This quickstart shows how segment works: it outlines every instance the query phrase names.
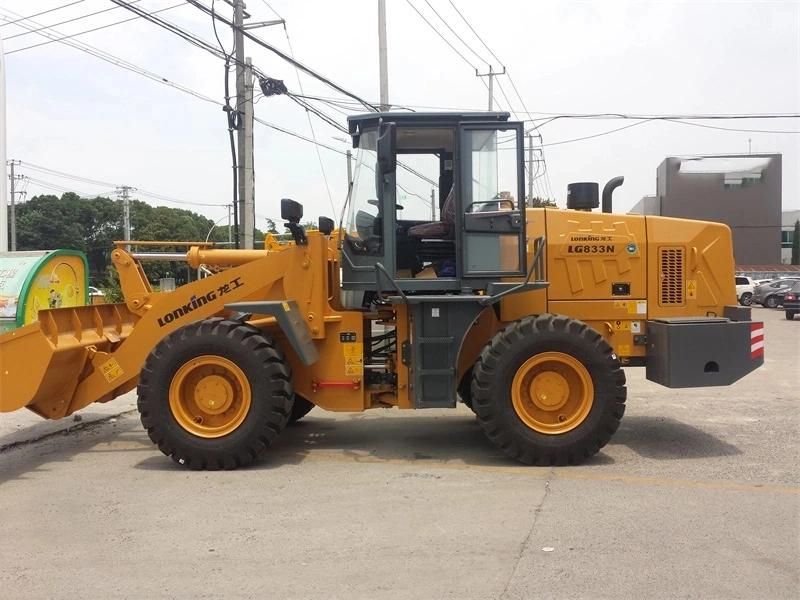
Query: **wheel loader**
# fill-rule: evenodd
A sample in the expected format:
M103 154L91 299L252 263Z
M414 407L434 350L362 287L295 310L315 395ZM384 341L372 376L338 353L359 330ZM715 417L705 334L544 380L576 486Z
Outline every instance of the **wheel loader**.
M206 243L178 243L180 259L209 275L169 292L153 291L142 265L149 243L119 242L111 253L125 302L40 311L38 321L0 336L0 412L26 408L47 419L60 419L95 402L105 402L136 388L141 422L162 453L191 469L232 469L256 461L288 424L301 418L313 407L333 411L362 411L374 408L412 409L470 407L488 438L507 456L527 465L579 464L607 444L621 423L627 398L625 368L645 368L647 379L671 388L730 385L764 363L763 324L750 319L750 309L736 305L731 230L720 223L611 213L611 194L622 179L613 180L604 188L601 212L598 183L569 184L567 209L526 207L523 123L510 121L508 113L382 113L351 116L347 122L356 152L354 176L340 222L320 216L318 230L305 231L300 203L282 199L281 211L292 240L266 239L264 250L225 249ZM431 188L430 196L408 182L415 178ZM430 179L418 170L425 163L439 175Z

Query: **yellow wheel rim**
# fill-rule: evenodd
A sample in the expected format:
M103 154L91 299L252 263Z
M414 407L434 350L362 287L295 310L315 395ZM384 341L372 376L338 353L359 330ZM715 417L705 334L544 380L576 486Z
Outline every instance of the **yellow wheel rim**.
M520 419L530 428L540 433L554 435L565 433L579 426L585 419L591 410L594 397L594 387L590 374L584 365L573 356L559 352L546 352L536 355L524 362L517 371L512 381L511 392L513 406Z
M252 395L249 382L243 371L234 362L219 356L205 355L194 358L180 367L172 379L169 390L169 403L172 414L180 426L191 434L204 438L216 438L224 436L236 430L246 418L252 402Z

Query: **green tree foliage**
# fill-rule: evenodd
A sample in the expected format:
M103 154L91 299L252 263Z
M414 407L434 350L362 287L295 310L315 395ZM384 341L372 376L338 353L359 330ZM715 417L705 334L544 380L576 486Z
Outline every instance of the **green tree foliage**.
M547 198L542 198L537 196L532 198L530 205L532 207L558 207L555 201L551 199Z
M108 268L114 241L123 239L121 201L108 198L82 198L73 193L66 193L59 198L53 195L36 196L16 208L18 250L43 250L65 248L80 250L87 255L92 283L109 284ZM188 210L165 207L155 207L141 201L131 200L131 237L136 240L204 241L213 223L210 219ZM145 268L151 282L165 276L174 276L181 282L188 277L187 267L180 263L146 263ZM171 246L151 248L150 251L175 251Z
M792 244L792 248L791 265L800 265L800 220L797 220L794 227Z

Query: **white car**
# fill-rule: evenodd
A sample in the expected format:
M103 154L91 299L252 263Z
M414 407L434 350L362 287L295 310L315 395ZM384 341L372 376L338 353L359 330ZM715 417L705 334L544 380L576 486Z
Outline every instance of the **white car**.
M735 278L736 290L737 298L740 304L744 306L750 306L752 302L754 289L757 284L754 280L746 276L737 276Z

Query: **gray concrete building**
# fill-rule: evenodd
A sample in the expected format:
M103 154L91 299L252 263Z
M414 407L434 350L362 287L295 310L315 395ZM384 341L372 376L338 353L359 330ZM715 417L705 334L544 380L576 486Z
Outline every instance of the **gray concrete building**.
M722 222L730 226L733 232L734 253L737 264L781 264L781 194L782 158L780 154L747 154L743 155L719 155L684 157L668 157L657 168L656 198L646 196L630 210L630 214L658 214L665 216Z

